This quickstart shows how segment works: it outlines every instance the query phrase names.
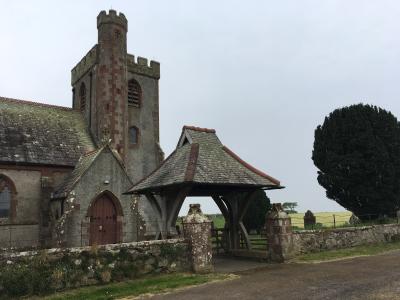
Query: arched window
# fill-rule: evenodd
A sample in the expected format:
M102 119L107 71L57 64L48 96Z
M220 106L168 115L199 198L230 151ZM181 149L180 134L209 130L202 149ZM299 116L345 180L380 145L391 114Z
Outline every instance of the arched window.
M129 141L131 145L135 145L138 144L139 132L138 128L134 126L129 128Z
M0 218L7 218L11 217L13 199L15 195L15 189L14 185L11 180L6 177L2 175L0 175Z
M138 107L140 107L142 99L142 92L141 88L139 84L135 79L132 79L128 81L128 105Z
M80 110L83 111L85 110L86 100L86 87L84 83L82 82L80 86L79 94L80 98Z

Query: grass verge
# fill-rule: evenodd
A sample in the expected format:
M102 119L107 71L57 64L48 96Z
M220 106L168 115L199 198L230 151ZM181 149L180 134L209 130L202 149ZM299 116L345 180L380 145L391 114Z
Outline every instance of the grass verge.
M92 286L80 288L59 293L45 297L41 297L40 299L55 300L67 300L72 299L76 300L107 299L113 299L130 296L131 297L149 293L161 293L166 292L172 289L188 286L197 285L213 281L228 279L230 275L220 274L207 274L203 275L199 274L173 273L175 274L170 274L153 276L149 276L144 278L99 286ZM39 298L32 297L31 299L39 299Z
M387 251L396 250L400 249L400 242L393 242L391 243L385 243L357 246L350 248L317 252L312 253L304 254L295 258L294 261L301 262L311 262L333 260L358 256L363 256L379 254Z

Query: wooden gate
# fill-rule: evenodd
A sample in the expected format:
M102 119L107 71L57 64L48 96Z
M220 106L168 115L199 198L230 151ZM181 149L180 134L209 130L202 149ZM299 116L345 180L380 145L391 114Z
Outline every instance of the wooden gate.
M93 205L90 210L90 237L89 244L94 245L113 244L118 242L118 232L117 215L117 211L115 206L113 202L107 194L102 194L94 201Z

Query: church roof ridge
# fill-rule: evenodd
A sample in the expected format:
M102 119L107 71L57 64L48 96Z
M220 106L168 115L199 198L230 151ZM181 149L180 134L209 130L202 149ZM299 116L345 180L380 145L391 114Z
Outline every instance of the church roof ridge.
M214 129L199 127L194 126L184 125L182 130L192 130L201 132L212 133L216 133L216 130Z
M1 96L0 97L0 101L6 101L11 103L20 104L25 104L34 106L38 106L42 107L58 109L70 111L74 111L74 109L70 107L61 106L57 105L49 104L35 101L19 99L12 98Z

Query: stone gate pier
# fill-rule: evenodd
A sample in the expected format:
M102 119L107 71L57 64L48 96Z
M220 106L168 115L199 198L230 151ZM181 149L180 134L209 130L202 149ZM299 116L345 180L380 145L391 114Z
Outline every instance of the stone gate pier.
M267 212L266 218L266 222L267 240L269 256L270 260L274 262L283 262L292 256L294 247L293 246L293 236L291 223L291 219L288 215L283 209L281 203L273 203L271 211Z
M188 242L191 255L193 271L197 273L205 273L213 271L212 255L211 232L211 225L212 221L208 219L208 217L203 214L200 208L200 204L190 204L189 212L183 220L183 229L184 237Z

